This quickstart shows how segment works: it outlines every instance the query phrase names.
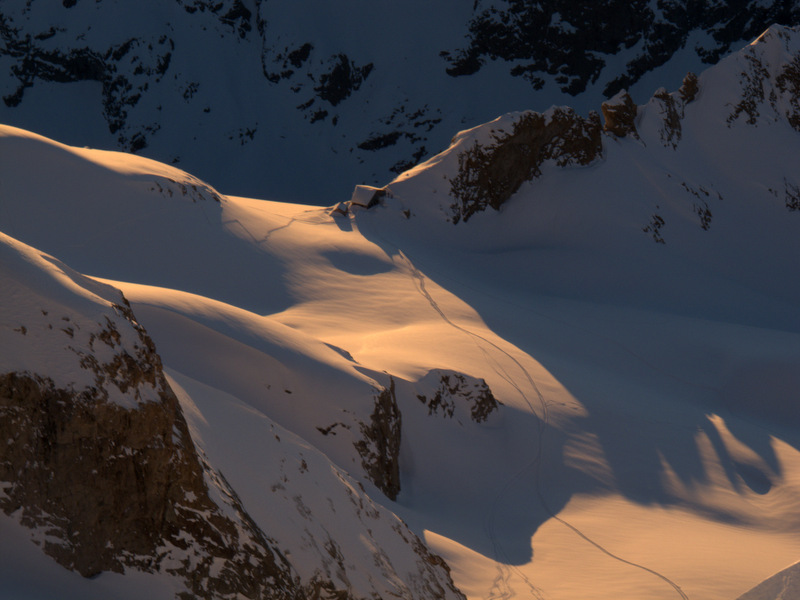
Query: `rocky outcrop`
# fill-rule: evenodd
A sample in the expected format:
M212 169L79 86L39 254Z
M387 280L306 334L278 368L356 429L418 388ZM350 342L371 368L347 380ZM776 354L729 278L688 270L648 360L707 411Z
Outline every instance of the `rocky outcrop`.
M285 558L254 524L223 477L198 456L176 398L166 380L153 342L135 319L124 298L88 333L85 321L67 316L61 318L62 329L18 327L23 336L64 336L72 342L62 352L73 355L89 378L77 378L87 383L60 386L45 374L26 372L6 372L0 375L0 480L0 508L31 530L33 539L60 564L89 578L104 571L123 572L129 569L170 574L183 583L185 598L297 598L299 587Z
M579 117L571 108L554 108L544 114L527 112L515 122L512 133L494 137L494 142L488 145L474 144L458 155L458 174L451 181L450 194L455 201L451 206L452 222L466 221L473 215L490 207L497 210L518 190L522 183L540 175L542 163L552 161L558 166L577 165L587 165L597 158L602 152L601 131L599 116L592 112L588 118Z
M119 290L84 276L53 258L0 233L0 331L0 395L0 511L29 531L30 538L58 563L88 578L110 571L142 579L142 572L158 575L150 579L158 596L190 599L360 600L394 597L409 600L463 600L443 560L430 552L402 521L320 451L265 417L239 441L233 458L223 449L241 429L206 417L202 401L185 389L173 391L155 346ZM336 425L363 439L365 470L387 494L399 491L400 417L393 380L369 397L371 408ZM113 577L109 592L128 585L126 577ZM223 468L243 499L219 472ZM333 426L320 433L336 436ZM355 462L359 454L348 444Z
M441 415L448 418L458 418L458 413L466 410L470 419L476 423L481 423L487 420L491 414L499 409L500 404L495 398L485 380L470 378L460 373L452 372L437 372L433 375L438 375L439 385L432 394L418 394L417 399L428 408L428 415Z
M618 137L624 137L628 135L638 138L635 122L638 110L637 106L627 91L622 90L607 102L601 104L602 113L605 121L603 130L613 134Z
M786 119L796 131L800 132L800 55L795 55L792 60L784 65L780 73L775 80L776 87L784 98L787 105L785 112Z
M741 94L727 118L729 127L742 118L748 125L756 125L763 116L768 119L785 118L796 131L800 131L800 44L797 40L797 29L791 29L779 26L772 26L752 44L742 50L737 57L740 62L739 82Z
M699 91L699 85L697 75L692 72L688 72L684 78L678 92L685 105L695 100Z
M659 130L659 135L662 143L667 147L676 148L682 136L682 104L677 100L662 87L657 90L650 103L656 105L662 117L662 121Z
M0 8L0 104L6 122L77 144L142 152L165 163L177 163L222 187L257 196L265 192L314 204L322 197L343 195L355 180L378 184L410 168L445 146L454 130L508 110L508 106L570 104L564 96L587 94L577 107L580 114L667 63L677 52L697 70L701 62L714 63L737 46L752 39L772 23L797 23L800 15L796 2L741 0L734 4L605 0L601 2L554 0L544 3L489 0L440 8L435 25L425 18L392 18L403 8L389 4L362 11L354 18L333 18L324 2L297 9L295 3L231 0L142 1L137 10L149 16L141 23L126 13L137 9L110 1L61 0L50 10L25 2L4 2ZM299 190L287 168L262 169L263 157L274 153L289 164L304 164L311 175ZM392 52L383 52L385 22L393 22ZM491 63L493 72L480 74L486 84L464 80ZM199 65L202 54L217 55L221 60ZM431 31L444 31L440 39L465 41L436 43ZM246 91L230 85L230 81L247 82ZM69 118L47 118L71 109ZM308 143L296 144L297 136L308 136Z
M103 390L79 392L58 388L46 377L9 372L0 378L0 435L7 442L0 447L0 478L3 488L0 507L33 531L34 540L61 565L89 578L104 571L123 572L127 569L172 574L184 582L187 598L291 598L297 597L296 586L284 556L270 548L265 537L252 523L225 482L198 459L174 394L163 386L161 402L146 402L133 410L103 399ZM228 503L225 511L210 498L207 480L216 480Z
M772 23L795 24L800 18L800 9L796 4L783 2L690 3L667 0L656 4L641 0L630 1L608 0L603 2L556 0L544 4L514 0L502 3L484 0L476 2L466 46L444 54L449 64L448 73L455 77L474 73L490 60L503 60L509 63L510 74L527 79L535 90L543 87L549 75L564 93L579 95L600 77L606 64L598 55L610 55L631 52L624 71L605 84L604 92L607 97L633 85L647 72L665 63L678 51L686 47L693 32L704 30L706 39L695 47L695 51L709 64L716 62L736 44L756 36Z
M399 453L401 444L402 418L396 401L394 380L391 380L389 388L382 389L375 397L374 407L369 423L361 423L361 433L363 438L355 443L355 447L362 459L362 468L368 477L388 498L395 500L400 489Z

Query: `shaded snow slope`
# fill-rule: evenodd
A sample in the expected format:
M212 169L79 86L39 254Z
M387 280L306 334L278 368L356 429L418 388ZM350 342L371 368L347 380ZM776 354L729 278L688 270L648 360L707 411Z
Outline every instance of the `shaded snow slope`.
M177 169L120 155L77 150L12 128L2 128L0 174L9 200L0 203L0 230L57 257L79 272L122 290L157 347L197 445L228 480L257 525L275 539L304 582L319 576L367 596L370 591L436 598L438 586L452 595L443 564L416 545L411 530L447 561L455 584L470 599L525 597L571 600L579 597L731 600L800 556L800 412L800 324L796 312L800 291L795 276L800 214L792 204L800 133L793 127L793 87L779 83L797 59L798 31L778 27L699 77L697 94L664 91L633 111L625 137L601 131L602 152L584 164L546 158L496 210L489 208L452 223L452 186L463 149L501 143L526 113L517 113L457 135L452 148L393 180L378 206L333 216L325 209L221 195ZM680 138L676 137L670 106L679 114ZM613 106L631 107L621 94Z

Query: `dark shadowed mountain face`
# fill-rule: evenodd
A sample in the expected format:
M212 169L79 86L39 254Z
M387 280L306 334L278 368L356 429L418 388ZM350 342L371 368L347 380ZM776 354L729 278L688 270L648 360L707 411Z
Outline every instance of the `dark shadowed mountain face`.
M620 53L624 49L635 49L634 58L613 73L605 73L603 95L610 96L634 84L646 73L662 66L678 52L692 43L692 33L703 32L705 39L694 41L693 50L704 63L715 63L739 41L757 36L770 23L790 24L797 21L800 11L796 2L755 3L744 0L722 3L664 1L656 3L647 0L590 2L551 1L539 2L513 0L507 3L491 2L476 2L475 15L469 23L469 43L448 57L450 75L461 76L477 72L487 60L500 59L513 64L509 74L525 78L538 90L546 84L542 74L554 75L562 92L576 97L604 75L608 62L602 57Z
M800 5L797 1L705 3L644 0L588 2L548 1L409 2L365 7L354 1L304 4L233 0L122 3L109 0L65 0L58 4L9 0L0 9L0 121L34 130L72 144L136 152L183 167L231 193L323 204L346 198L355 183L381 183L446 147L452 133L512 110L544 110L553 104L568 104L584 115L624 87L638 103L645 101L660 84L674 90L687 70L698 72L774 22L789 24L799 21Z

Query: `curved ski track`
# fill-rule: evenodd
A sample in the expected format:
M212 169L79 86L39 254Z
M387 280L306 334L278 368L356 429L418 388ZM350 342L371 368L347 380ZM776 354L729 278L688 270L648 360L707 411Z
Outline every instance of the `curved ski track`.
M492 347L514 363L524 375L530 386L536 393L541 411L538 429L536 456L505 484L493 501L489 517L484 527L495 551L495 559L504 558L505 565L498 560L498 576L493 583L489 600L509 600L517 595L510 585L510 575L512 568L526 584L536 600L544 600L543 592L532 583L517 566L509 566L509 560L496 536L494 523L498 505L506 490L528 470L533 469L538 499L542 507L549 516L567 527L577 535L611 558L620 562L656 576L672 587L682 600L690 600L677 584L662 574L645 566L625 559L612 553L579 529L554 513L547 504L543 496L540 483L541 461L543 454L543 438L549 422L548 405L539 388L527 369L513 356L493 342L480 335L465 328L450 320L425 287L425 277L399 248L381 237L383 241L394 247L410 271L416 287L433 309L447 324L471 337L482 352L494 365L495 372L512 385L517 391L535 416L537 413L532 403L521 388L493 357L481 346L481 342Z

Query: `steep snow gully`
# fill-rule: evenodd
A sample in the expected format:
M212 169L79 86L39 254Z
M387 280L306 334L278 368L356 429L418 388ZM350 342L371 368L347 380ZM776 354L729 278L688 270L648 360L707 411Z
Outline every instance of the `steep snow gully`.
M493 549L498 574L492 586L488 600L509 600L518 596L518 592L511 587L511 570L524 582L531 597L541 600L545 598L543 591L534 585L521 569L515 565L506 552L496 532L496 518L500 511L500 504L508 489L530 472L533 476L538 502L548 515L613 560L648 573L662 580L671 587L682 600L690 600L677 583L665 575L644 565L617 555L563 518L550 508L543 494L541 482L541 469L546 437L549 429L548 403L530 372L517 358L489 339L462 326L451 320L425 286L426 276L398 246L374 229L370 229L365 220L358 222L359 233L370 239L379 241L387 255L397 256L407 268L416 288L433 310L451 327L467 335L483 354L493 370L513 387L533 415L537 417L537 436L536 447L530 462L507 481L494 497L484 523L484 530ZM509 370L505 369L492 352L500 354L511 362L525 380L529 389L534 392L539 407L539 411L524 390L525 382L521 384ZM624 346L624 350L635 356L634 352Z

